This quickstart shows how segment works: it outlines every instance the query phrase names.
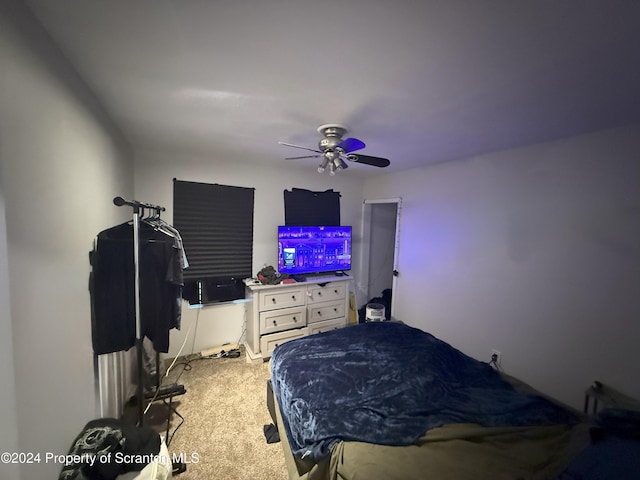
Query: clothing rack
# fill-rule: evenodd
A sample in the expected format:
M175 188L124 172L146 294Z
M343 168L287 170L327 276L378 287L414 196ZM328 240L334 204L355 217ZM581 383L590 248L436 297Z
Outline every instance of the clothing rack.
M134 253L134 306L136 330L136 341L137 367L138 382L137 389L138 422L141 427L144 423L144 406L145 398L144 394L143 367L143 339L140 315L140 299L139 266L140 241L139 237L140 219L143 214L145 209L153 211L158 215L163 211L166 211L164 207L136 201L128 201L118 196L113 199L113 203L117 206L130 206L133 210L133 245Z
M90 290L92 294L92 335L94 351L98 355L128 350L135 345L137 360L137 389L135 397L131 399L131 406L137 405L137 424L142 427L145 422L145 403L149 406L158 400L168 405L167 427L165 439L167 448L173 435L184 420L172 403L174 397L186 393L184 386L175 384L165 388L160 388L160 351L166 352L168 348L169 332L170 328L179 328L180 306L174 303L172 312L162 308L156 311L149 307L149 293L153 302L156 294L168 299L167 292L178 294L183 282L181 273L177 273L178 262L181 269L188 268L188 263L179 232L173 227L160 219L160 213L166 210L163 206L115 197L112 202L118 207L127 206L132 208L132 221L105 230L98 235L96 246L90 254L90 259L93 269L90 279ZM141 253L142 238L147 246L147 232L141 229L142 222L152 228L149 233L172 238L174 252L181 252L180 258L166 258L169 278L164 278L165 289L157 290L157 286L141 292L141 269L143 277L143 286L147 281L147 262L157 260L151 251L151 261L147 257L147 251L143 248ZM154 344L156 368L156 378L155 393L145 393L144 341L146 337ZM111 310L110 292L115 282L117 295L121 295L123 281L126 286L125 293L126 300ZM186 463L173 461L173 476L186 471ZM163 249L165 240L156 235L148 240L150 245ZM169 430L172 414L178 416L181 422L169 437ZM121 320L117 329L107 328L114 317ZM127 255L127 260L122 267L120 260L121 253ZM132 253L130 249L131 234L133 238ZM98 290L104 295L94 295ZM141 317L141 305L145 318ZM122 334L110 335L114 331ZM170 319L174 313L176 318ZM131 265L131 252L133 261Z

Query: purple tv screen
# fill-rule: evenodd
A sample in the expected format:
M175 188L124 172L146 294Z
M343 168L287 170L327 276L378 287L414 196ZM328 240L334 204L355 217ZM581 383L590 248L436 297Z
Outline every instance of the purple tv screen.
M351 226L278 226L278 273L294 275L351 270L351 254L352 232Z

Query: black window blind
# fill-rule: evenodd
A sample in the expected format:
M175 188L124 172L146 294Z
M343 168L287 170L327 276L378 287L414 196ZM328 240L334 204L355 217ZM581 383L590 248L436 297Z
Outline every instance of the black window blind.
M181 234L189 266L184 272L185 281L216 279L244 279L252 276L254 191L252 188L184 181L174 179L174 213L173 224Z
M340 193L332 190L327 190L323 192L316 192L292 187L291 191L284 190L285 218L285 225L296 226L313 226L317 225L326 226L340 226Z

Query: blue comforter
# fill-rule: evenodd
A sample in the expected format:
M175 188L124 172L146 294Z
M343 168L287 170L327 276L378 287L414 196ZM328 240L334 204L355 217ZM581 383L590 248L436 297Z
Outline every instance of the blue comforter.
M539 396L519 393L486 363L468 357L448 344L423 331L395 322L371 322L301 338L285 343L276 348L272 356L272 381L274 393L280 406L286 433L295 456L315 463L328 454L335 443L342 439L387 445L409 445L416 442L427 430L451 423L474 423L486 426L512 426L575 423L577 419L574 414Z

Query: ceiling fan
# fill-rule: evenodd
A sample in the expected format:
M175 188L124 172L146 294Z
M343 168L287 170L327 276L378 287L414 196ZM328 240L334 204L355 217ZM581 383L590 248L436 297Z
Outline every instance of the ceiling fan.
M326 124L318 127L317 130L323 137L319 142L318 149L314 149L283 142L277 142L281 145L283 145L315 152L315 155L309 155L294 157L288 157L287 160L292 160L308 158L323 158L318 167L318 172L322 173L328 169L331 176L342 170L348 168L346 161L359 163L383 168L388 166L391 162L385 158L351 153L365 148L365 143L358 139L354 138L342 139L348 130L346 126L338 124Z

